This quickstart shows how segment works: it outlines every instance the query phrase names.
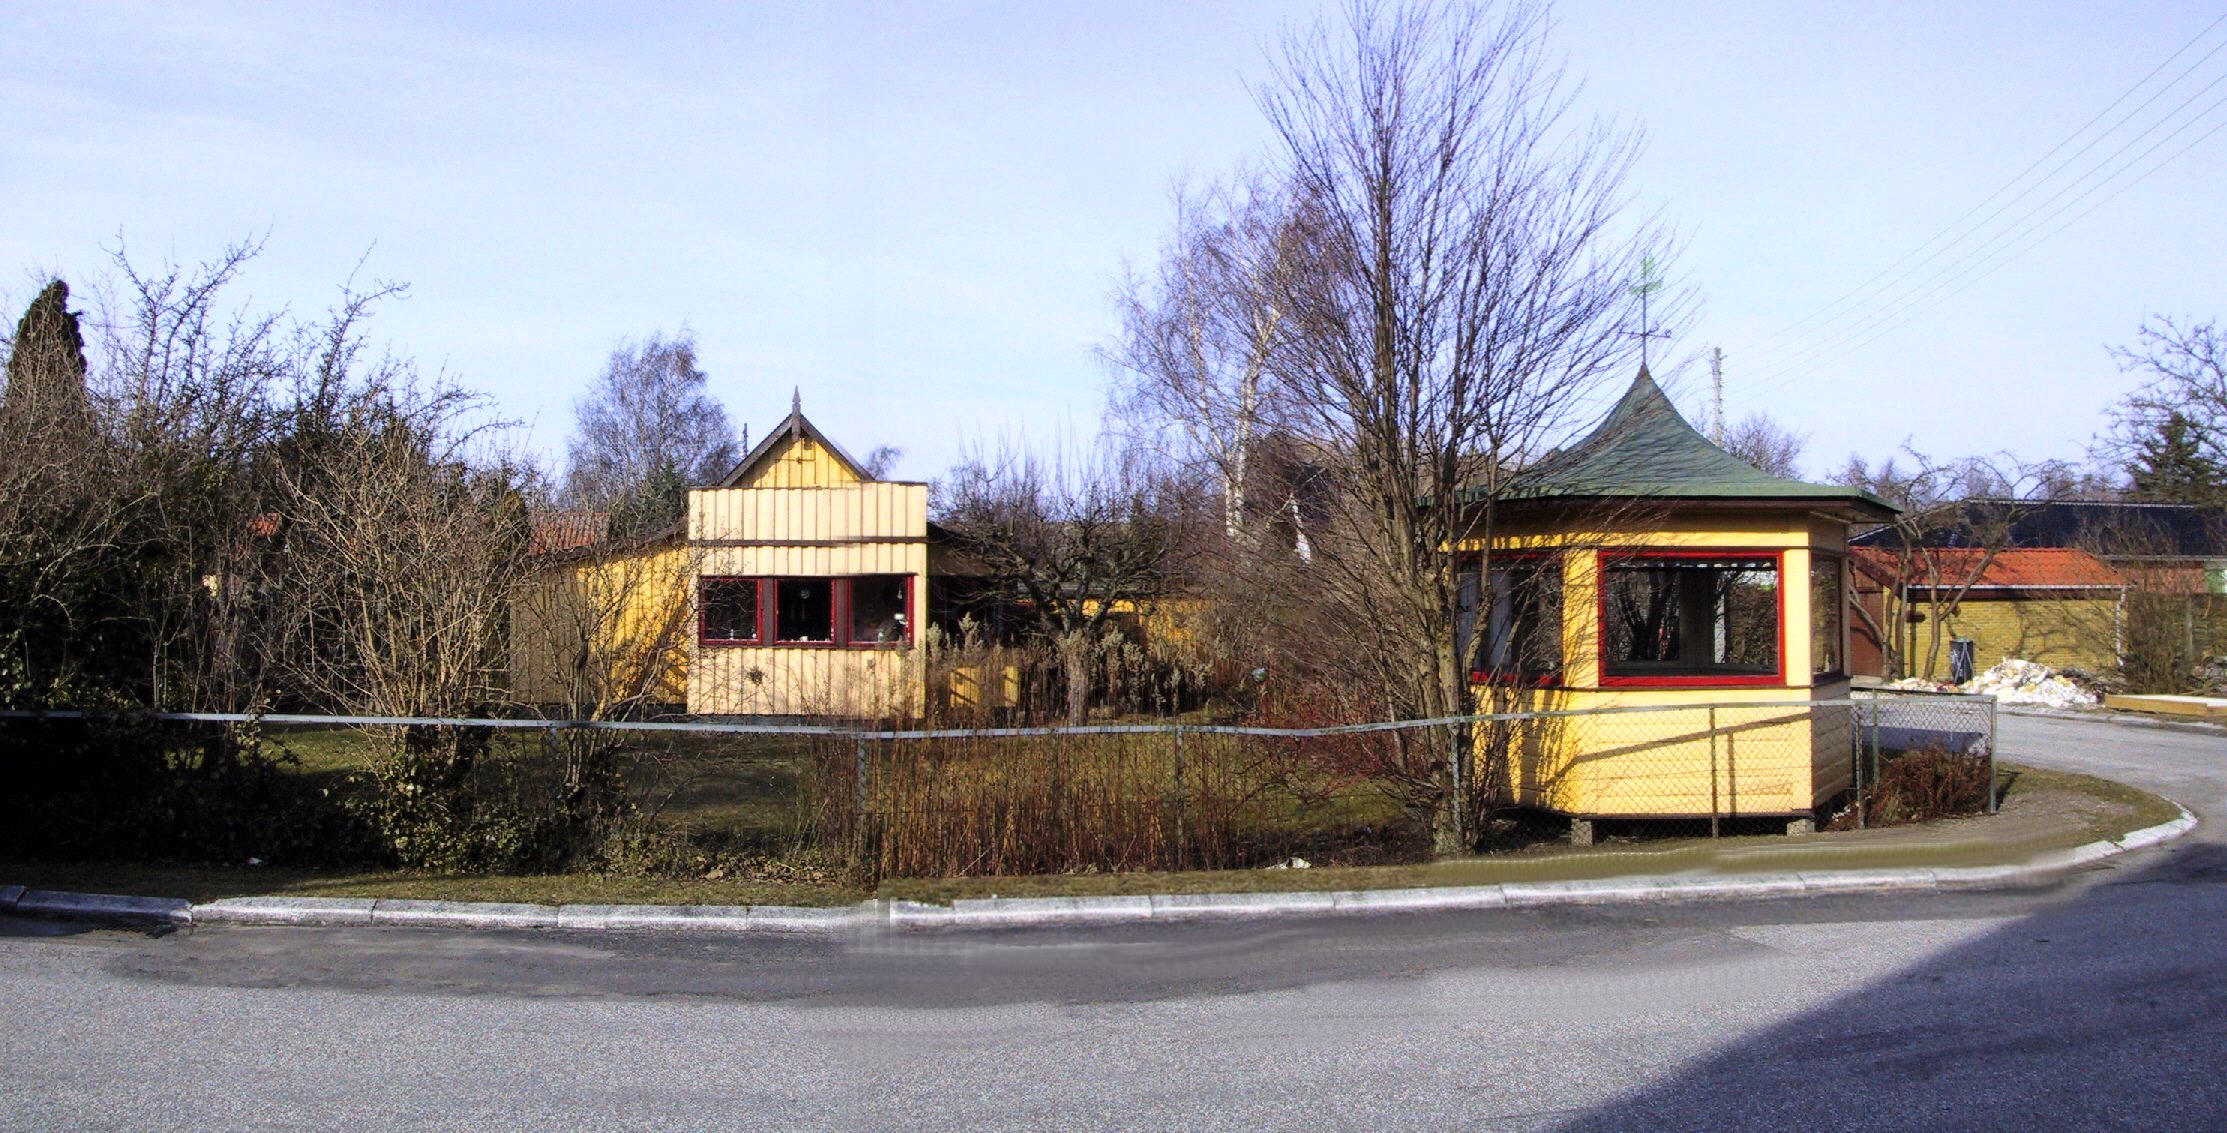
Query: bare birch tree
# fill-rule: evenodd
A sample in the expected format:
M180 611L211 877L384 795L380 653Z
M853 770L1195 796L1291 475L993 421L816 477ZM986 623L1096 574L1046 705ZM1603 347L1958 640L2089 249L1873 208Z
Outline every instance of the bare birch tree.
M1152 277L1129 276L1120 293L1124 329L1117 344L1103 352L1118 372L1113 407L1116 418L1154 433L1165 429L1182 442L1170 455L1197 461L1212 473L1220 488L1225 536L1241 544L1260 517L1251 500L1254 456L1265 431L1275 425L1274 354L1285 323L1281 305L1301 234L1287 194L1277 182L1253 175L1210 186L1203 193L1176 192L1174 229ZM1269 501L1270 513L1284 501Z
M697 367L695 336L685 329L670 338L655 334L639 342L623 342L610 354L603 372L575 405L576 427L569 444L564 489L565 506L614 513L614 537L645 533L667 526L681 515L687 487L708 483L728 471L737 459L736 436L719 401L709 393L706 374Z

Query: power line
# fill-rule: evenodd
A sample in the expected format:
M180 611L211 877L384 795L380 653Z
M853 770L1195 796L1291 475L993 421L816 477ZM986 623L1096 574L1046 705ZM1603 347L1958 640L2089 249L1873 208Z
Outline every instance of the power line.
M1996 271L2009 265L2134 187L2178 158L2227 128L2227 120L2223 120L2175 152L2063 223L2013 249L1960 285L1931 298L1940 302L1960 294ZM1859 340L1851 343L1843 353L1853 352L1890 333L1917 317L1918 310L1906 310L1902 317L1890 324L1879 327ZM1795 369L1790 366L1771 373L1765 380L1780 380ZM2078 203L2077 199L2064 207L2068 208ZM2158 144L2170 141L2170 136Z
M2030 185L1994 208L1976 226L1965 222L2026 180L2029 175L2082 136L2227 21L2224 13L2066 138L1940 232L1855 289L1794 326L1760 340L1758 344L1794 338L1784 348L1760 351L1768 360L1753 385L1769 385L1802 368L1864 346L1914 318L1919 304L1957 294L2088 216L2216 134L2218 126L2112 188L2156 152L2227 106L2227 97L2211 103L2125 162L2118 161L2132 148L2175 121L2204 95L2227 81L2227 73L2212 79L2022 214L1987 234L1999 217L2044 187L2141 115L2227 47L2223 40ZM2032 235L2105 188L2111 193L2067 220ZM1903 284L1954 251L1955 257L1904 291ZM1940 247L1913 265L1910 261L1939 243ZM1958 246L1985 235L1978 245L1958 251ZM1969 230L1942 244L1942 238L1968 226Z
M1767 366L1759 382L1773 381L1817 359L1846 351L1835 349L1847 343L1850 350L1877 337L1866 332L1929 301L1962 291L1940 292L1977 272L1982 277L2018 257L2155 173L2216 132L2216 128L2122 184L2106 198L2068 221L2021 245L1997 246L2021 240L2113 183L2156 152L2227 105L2227 97L2220 98L2089 187L2027 227L2024 223L2087 181L2102 165L2052 195L2009 227L1930 276L1912 292L1867 315L1835 336ZM2173 118L2193 100L2195 96L2104 159L2107 164ZM2204 89L2227 83L2225 74Z
M1746 345L1742 351L1756 351L1773 342L1794 335L1858 297L1866 298L1898 281L1900 277L1876 288L1872 286L1964 225L1966 221L2024 180L2027 176L2094 126L2227 20L2227 13L2223 13L2074 131L1969 210L1934 235L1833 302L1783 330ZM2084 154L2186 78L2189 74L2227 47L2225 40L2158 90L2016 198L2006 203L1980 222L1981 227ZM1942 253L1938 253L1910 269L1914 271ZM1967 237L1958 237L1948 248Z

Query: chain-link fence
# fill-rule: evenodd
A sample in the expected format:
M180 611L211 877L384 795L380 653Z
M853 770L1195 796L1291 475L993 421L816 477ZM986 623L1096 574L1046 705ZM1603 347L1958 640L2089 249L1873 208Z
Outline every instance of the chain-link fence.
M251 741L268 786L304 801L282 821L304 825L295 843L357 839L370 852L439 868L695 868L739 853L887 876L987 875L1407 862L1430 856L1433 814L1464 807L1473 841L1492 851L1556 842L1773 833L1893 822L1994 807L1994 700L1983 697L1881 692L1840 700L1766 700L1513 712L1455 719L1294 728L1156 721L1103 726L924 730L708 721L447 720L283 715L165 715L100 726L168 730L205 748L221 734ZM1442 795L1451 765L1472 788L1450 805ZM17 714L0 733L59 723Z

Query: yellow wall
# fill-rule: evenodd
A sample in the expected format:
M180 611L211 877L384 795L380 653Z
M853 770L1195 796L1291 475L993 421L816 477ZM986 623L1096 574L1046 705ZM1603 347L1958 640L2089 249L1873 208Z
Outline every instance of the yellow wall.
M1207 599L1181 596L1166 596L1143 600L1117 599L1112 604L1112 617L1119 619L1132 619L1145 644L1182 645L1197 641L1203 620L1212 613ZM1089 599L1082 604L1085 615L1097 614L1101 600Z
M880 717L918 715L925 701L925 674L913 655L927 619L926 487L921 484L851 481L845 484L813 487L766 487L698 490L690 493L688 535L704 577L832 577L899 573L914 576L909 619L917 644L909 649L857 649L830 647L696 645L687 676L690 712L713 715L831 715ZM829 457L820 471L842 469ZM825 453L804 440L805 453ZM779 467L771 458L759 467Z
M2104 597L2050 598L2028 595L2015 598L1968 594L1948 621L1941 645L1940 672L1946 672L1949 636L1963 636L1975 640L1975 663L1981 671L2007 658L2033 660L2057 668L2107 669L2118 665L2117 644L2119 607L2116 592ZM1929 626L1919 624L1908 628L1908 655L1922 665L1922 655L1930 643Z
M1809 574L1813 553L1844 550L1846 525L1794 508L1761 511L1701 508L1633 513L1606 530L1559 530L1511 525L1493 540L1500 549L1550 553L1563 562L1563 686L1543 699L1557 708L1665 707L1676 711L1613 714L1528 725L1509 776L1519 804L1575 814L1601 816L1675 816L1796 814L1808 811L1848 786L1851 768L1847 709L1766 708L1767 703L1844 697L1845 680L1812 687ZM1600 553L1646 549L1775 551L1783 553L1781 647L1787 680L1784 685L1719 688L1599 688L1598 563ZM1750 708L1707 709L1710 704L1759 705ZM1479 708L1487 711L1487 695L1480 689Z
M811 488L849 485L863 482L821 444L807 436L797 436L787 440L765 455L736 487L741 488Z
M1510 768L1516 803L1573 814L1600 816L1788 815L1805 812L1847 787L1851 774L1850 719L1847 707L1813 709L1772 703L1807 699L1805 693L1753 688L1705 690L1635 690L1610 694L1566 692L1554 699L1567 708L1600 708L1614 704L1658 706L1668 710L1561 718L1520 724L1522 756Z
M679 705L687 698L687 660L694 635L691 555L676 542L590 557L553 560L529 579L513 602L511 632L512 697L522 703L565 706L598 716L637 705Z

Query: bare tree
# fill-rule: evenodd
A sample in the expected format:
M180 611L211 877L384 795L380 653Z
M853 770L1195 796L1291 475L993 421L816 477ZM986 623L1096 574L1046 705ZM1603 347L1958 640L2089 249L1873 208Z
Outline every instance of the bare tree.
M1801 458L1807 442L1807 436L1794 433L1765 413L1754 413L1743 419L1726 434L1724 447L1727 452L1765 473L1785 479L1801 479Z
M2099 443L2099 454L2112 464L2133 468L2139 465L2145 447L2165 446L2183 467L2183 479L2192 468L2198 480L2214 481L2227 466L2227 340L2214 320L2185 325L2169 317L2157 316L2140 326L2136 345L2109 350L2122 371L2144 376L2144 383L2108 411L2113 431ZM2215 486L2207 482L2201 486L2208 492Z
M1889 677L1916 676L1932 679L1940 671L1945 632L1967 597L2005 551L2013 547L2016 524L2056 493L2072 474L2061 462L2022 463L2008 454L1937 461L1905 445L1906 467L1891 458L1875 469L1853 455L1837 482L1872 492L1901 509L1895 520L1867 540L1885 559L1881 610L1874 612L1859 603L1853 607L1858 621L1880 645ZM1904 628L1923 624L1923 641Z
M625 523L614 523L614 536L649 531L678 519L688 486L709 483L729 470L737 458L736 437L718 400L708 392L706 375L697 366L695 336L685 328L671 339L655 334L639 342L625 342L612 352L600 377L575 404L576 424L568 449L564 494L566 507L625 514Z
M905 450L901 447L886 445L879 445L869 452L863 462L863 470L872 478L878 480L887 478L895 469L897 463L904 456Z
M166 261L150 268L134 264L120 246L113 257L119 292L102 305L103 383L130 489L128 536L150 568L138 577L131 596L146 635L155 706L239 712L277 694L268 576L286 569L277 530L276 466L286 457L287 414L280 402L305 391L302 377L315 353L315 330L291 324L279 314L227 310L227 293L261 248L248 241L228 246L215 259L189 267ZM400 291L382 285L381 297Z
M1111 624L1122 614L1170 594L1182 580L1194 506L1182 483L1134 450L1105 445L1094 458L1045 458L1006 446L994 453L969 452L944 482L939 517L986 585L984 595L1027 619L1031 636L1057 651L1062 668L1070 723L1084 723L1099 673L1096 662Z
M1134 424L1140 436L1164 436L1181 441L1169 455L1196 461L1212 472L1221 489L1225 537L1240 543L1258 518L1250 498L1255 450L1275 421L1274 354L1286 322L1281 305L1301 233L1284 186L1258 175L1210 186L1196 195L1178 189L1174 227L1153 277L1128 276L1121 289L1122 337L1101 355L1115 365L1114 418Z
M1547 56L1548 10L1538 3L1401 5L1352 0L1338 14L1288 36L1261 102L1278 142L1278 166L1306 236L1279 295L1278 386L1294 426L1326 459L1325 537L1314 541L1316 591L1352 611L1339 622L1367 628L1367 639L1353 642L1352 675L1372 683L1386 710L1428 719L1468 713L1470 662L1457 648L1458 568L1448 549L1472 537L1489 548L1501 504L1524 493L1528 469L1569 429L1598 382L1632 358L1635 271L1660 234L1618 219L1637 139L1606 124L1570 122L1570 93ZM1453 853L1474 846L1481 826L1465 728L1402 749L1391 774L1430 817L1435 847Z

